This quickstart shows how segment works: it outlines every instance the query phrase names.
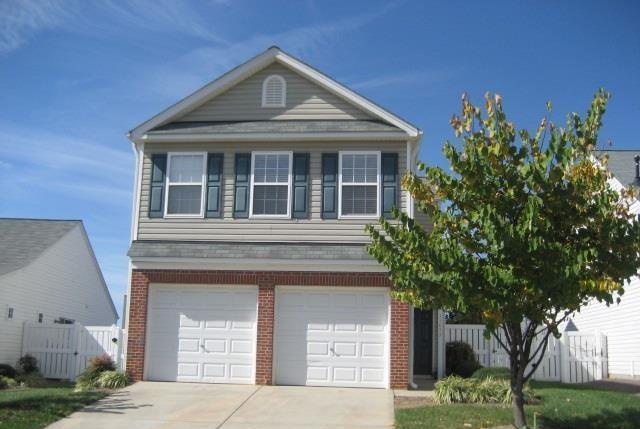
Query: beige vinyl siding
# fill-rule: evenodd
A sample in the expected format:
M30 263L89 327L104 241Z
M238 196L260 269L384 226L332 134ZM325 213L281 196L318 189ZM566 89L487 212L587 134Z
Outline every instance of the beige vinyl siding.
M383 152L397 152L401 176L406 170L406 142L378 142L374 143L352 142L301 142L294 145L290 143L260 143L146 144L144 158L138 236L138 240L180 240L185 241L202 240L251 241L320 242L357 243L368 242L368 237L364 231L365 224L377 223L377 219L336 219L326 220L321 218L321 153L333 153L350 150L379 150ZM257 150L291 150L310 154L310 217L306 219L233 219L234 175L234 167L235 153L247 153ZM224 217L220 219L186 218L148 219L149 186L151 167L151 154L168 151L204 151L224 154L223 188L224 192ZM400 203L403 210L406 206L406 194L402 191Z
M313 120L318 119L371 119L373 118L351 104L320 87L295 72L280 64L276 63L269 66L253 75L211 100L196 108L175 121L229 121L282 119L280 120L303 119ZM262 87L264 79L273 74L278 74L286 80L286 104L284 108L262 107Z
M431 218L425 213L415 208L414 211L414 218L418 223L418 224L422 226L426 232L431 232L433 228L433 223Z

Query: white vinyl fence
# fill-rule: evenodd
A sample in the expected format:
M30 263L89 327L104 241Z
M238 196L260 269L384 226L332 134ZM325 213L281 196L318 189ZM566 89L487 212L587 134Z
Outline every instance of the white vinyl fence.
M560 381L568 383L582 383L607 378L607 345L606 336L600 333L570 332L564 332L559 340L551 335L544 357L532 377L537 380L554 381ZM471 345L481 365L485 367L509 367L509 356L493 336L489 339L484 338L485 325L446 324L445 329L445 342L461 341ZM536 349L535 341L532 350Z
M114 325L110 326L84 326L78 323L70 324L52 324L25 322L23 332L22 355L29 354L37 359L39 368L42 375L47 378L65 379L74 380L87 367L90 358L107 353L113 359L119 369L124 369L124 348L126 344L126 331Z

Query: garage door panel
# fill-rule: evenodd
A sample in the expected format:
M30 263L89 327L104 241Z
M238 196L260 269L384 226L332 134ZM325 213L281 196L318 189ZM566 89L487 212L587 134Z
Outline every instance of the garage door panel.
M196 382L229 383L253 383L255 371L255 327L257 300L257 291L254 287L241 291L235 291L228 287L215 287L211 286L195 287L180 286L175 288L157 287L152 286L150 304L150 321L148 345L147 379L154 380Z
M388 291L337 290L333 289L320 292L283 288L278 290L276 298L276 360L275 365L276 383L327 386L364 387L386 387L388 360L387 322L388 318ZM320 306L313 301L318 297L323 297Z

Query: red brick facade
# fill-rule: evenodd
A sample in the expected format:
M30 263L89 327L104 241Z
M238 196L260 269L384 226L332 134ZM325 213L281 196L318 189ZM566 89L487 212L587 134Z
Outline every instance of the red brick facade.
M256 384L272 384L273 330L274 321L275 285L320 286L391 287L391 283L386 275L382 273L320 272L230 271L158 270L133 270L131 278L131 292L128 328L127 371L134 380L143 379L148 295L149 283L204 284L247 285L258 285L257 345L256 354ZM406 388L408 384L409 322L409 305L392 299L391 309L390 344L390 388Z

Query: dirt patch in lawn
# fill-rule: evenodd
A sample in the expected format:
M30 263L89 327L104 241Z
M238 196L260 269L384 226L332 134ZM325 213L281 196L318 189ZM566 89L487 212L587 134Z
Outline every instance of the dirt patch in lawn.
M415 408L425 406L431 406L435 404L432 398L424 397L395 397L394 404L396 409L400 409Z

